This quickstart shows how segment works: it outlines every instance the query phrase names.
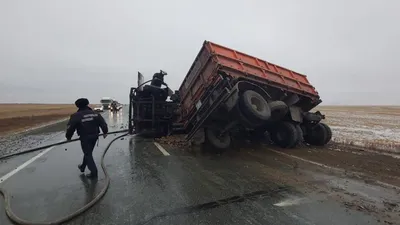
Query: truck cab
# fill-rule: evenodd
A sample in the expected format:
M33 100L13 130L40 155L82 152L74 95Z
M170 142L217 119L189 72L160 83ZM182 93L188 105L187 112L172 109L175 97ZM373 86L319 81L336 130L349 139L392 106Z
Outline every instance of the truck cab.
M103 108L103 110L107 110L111 109L111 104L113 101L113 99L109 97L103 97L100 101L101 104Z

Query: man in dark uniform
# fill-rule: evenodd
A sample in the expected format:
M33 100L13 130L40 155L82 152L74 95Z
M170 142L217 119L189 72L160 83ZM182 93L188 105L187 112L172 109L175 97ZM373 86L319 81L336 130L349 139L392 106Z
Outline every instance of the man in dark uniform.
M103 117L99 114L95 112L89 107L89 100L85 98L81 98L76 100L75 104L78 108L77 112L71 115L70 119L67 125L66 138L70 141L76 129L78 135L80 136L81 147L84 154L83 161L78 167L82 173L85 171L86 165L91 172L87 177L92 178L97 178L98 174L96 165L94 161L92 153L96 143L98 139L98 134L100 133L99 126L103 133L103 137L106 138L108 132L108 128L106 123Z

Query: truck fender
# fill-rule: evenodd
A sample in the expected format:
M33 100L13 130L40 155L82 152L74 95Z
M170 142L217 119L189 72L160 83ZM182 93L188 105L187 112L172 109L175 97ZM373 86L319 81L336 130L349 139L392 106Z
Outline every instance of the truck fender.
M292 94L288 96L283 99L283 103L284 102L289 106L291 106L297 103L300 99L298 95L296 94Z
M294 106L290 106L289 108L289 112L292 120L296 122L301 123L303 122L303 113L300 107Z

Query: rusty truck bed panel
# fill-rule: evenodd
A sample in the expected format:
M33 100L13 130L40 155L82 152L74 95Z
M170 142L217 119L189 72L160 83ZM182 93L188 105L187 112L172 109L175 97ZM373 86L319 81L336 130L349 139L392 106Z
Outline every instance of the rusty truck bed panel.
M285 89L293 89L305 94L305 95L318 96L318 94L314 87L310 84L306 76L302 74L293 71L257 58L228 48L211 42L206 42L205 45L208 51L209 50L219 65L233 69L241 72L243 76L255 76L264 80L281 85Z
M182 109L183 117L189 114L194 108L196 104L203 94L206 88L214 81L218 74L218 70L228 71L230 75L236 78L245 78L263 83L314 99L319 99L318 93L315 89L309 82L306 76L302 74L293 71L257 58L226 47L207 41L205 41L189 71L184 79L180 88L180 94L182 98Z

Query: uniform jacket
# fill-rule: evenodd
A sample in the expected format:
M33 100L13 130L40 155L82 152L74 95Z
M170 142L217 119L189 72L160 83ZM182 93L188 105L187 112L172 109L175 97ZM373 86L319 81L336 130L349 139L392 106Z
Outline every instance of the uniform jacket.
M104 134L108 134L108 127L104 119L100 114L95 112L89 107L85 107L78 110L76 113L72 114L67 125L66 136L67 140L71 139L76 129L78 135L82 138L85 138L90 136L98 137L96 136L100 133L99 126Z

